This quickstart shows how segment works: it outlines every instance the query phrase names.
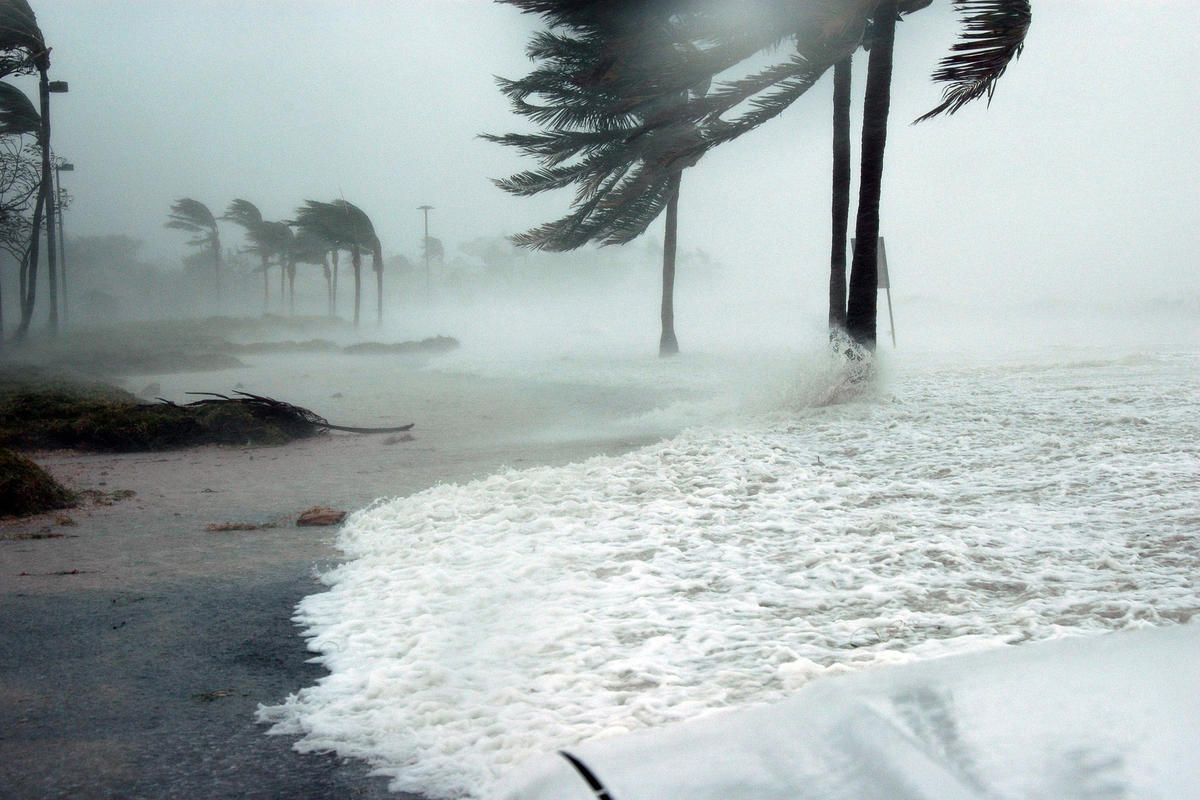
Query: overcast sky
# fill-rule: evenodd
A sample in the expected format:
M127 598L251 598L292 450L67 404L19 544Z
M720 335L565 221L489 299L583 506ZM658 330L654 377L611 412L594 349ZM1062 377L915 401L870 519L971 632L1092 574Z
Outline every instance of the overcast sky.
M66 218L68 235L124 233L146 240L146 256L175 261L186 252L183 235L162 228L171 201L189 195L219 212L235 197L250 199L270 218L286 218L302 200L346 197L371 215L388 252L418 253L422 204L432 204L431 230L452 248L477 236L511 234L566 212L567 194L525 199L505 195L488 181L532 165L476 134L523 129L495 87L493 76L519 77L530 68L522 49L537 20L486 0L31 0L53 54L52 78L70 81L70 94L53 96L55 148L78 168L63 181L76 199ZM1200 289L1195 263L1200 239L1200 114L1194 65L1200 61L1200 5L1191 0L1033 0L1034 21L1023 57L1009 69L989 109L982 102L950 118L908 125L939 98L927 77L954 38L956 21L949 0L939 0L898 26L891 126L887 152L882 218L897 293L961 299L1022 298L1043 301L1072 295L1075 286L1112 302L1143 295L1194 296ZM830 77L778 119L709 156L683 178L680 247L705 249L748 281L781 276L819 303L828 273ZM855 94L861 94L866 59L859 54Z

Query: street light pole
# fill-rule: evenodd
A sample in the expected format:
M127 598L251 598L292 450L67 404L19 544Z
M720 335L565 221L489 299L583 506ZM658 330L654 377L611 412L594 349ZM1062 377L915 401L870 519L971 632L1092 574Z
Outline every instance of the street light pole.
M59 157L54 164L55 174L55 195L58 213L58 229L59 243L58 254L60 270L63 310L63 321L64 327L69 321L68 289L67 278L67 263L65 247L64 218L65 199L61 186L61 171L74 171L74 164Z
M424 238L423 242L424 256L426 271L426 287L427 303L431 298L431 288L430 251L429 237L428 214L434 207L430 205L422 205L417 208L424 212Z
M40 84L39 88L42 119L42 132L41 141L43 170L42 175L47 241L48 275L48 287L50 295L49 321L52 335L58 333L58 301L57 268L55 233L55 199L52 195L51 176L51 127L49 94L54 93L66 93L69 85L64 81L48 81L47 69L40 69Z

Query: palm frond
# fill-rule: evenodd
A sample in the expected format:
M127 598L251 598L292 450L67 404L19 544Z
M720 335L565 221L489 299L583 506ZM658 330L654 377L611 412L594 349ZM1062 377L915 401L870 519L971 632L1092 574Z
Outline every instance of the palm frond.
M0 82L0 134L14 135L35 134L40 130L40 114L26 95L20 90L8 83Z
M990 104L997 83L1011 62L1021 54L1031 21L1031 8L1028 0L955 0L955 8L963 17L963 32L947 57L943 58L933 76L936 82L948 84L944 90L942 103L916 120L921 122L944 113L953 114L968 103L986 95Z
M27 74L37 69L49 68L49 49L46 45L34 12L26 0L0 0L0 76L12 74Z

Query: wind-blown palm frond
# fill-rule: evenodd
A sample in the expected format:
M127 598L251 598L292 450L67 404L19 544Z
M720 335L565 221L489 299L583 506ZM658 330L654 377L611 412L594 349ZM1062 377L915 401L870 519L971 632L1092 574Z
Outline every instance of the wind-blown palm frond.
M173 204L165 227L177 229L196 234L188 243L196 246L212 244L216 233L216 221L210 210L202 203L190 198L183 198L178 200Z
M955 8L963 17L963 31L951 51L940 63L933 76L934 81L948 84L944 90L942 103L915 121L921 122L944 113L952 114L968 103L986 95L990 104L997 83L1011 62L1021 54L1031 21L1031 8L1028 0L955 0Z
M27 74L39 69L49 68L49 50L46 46L34 12L26 0L0 0L0 76L15 74Z
M36 134L40 127L40 115L29 99L22 91L7 83L0 81L0 135L11 135Z

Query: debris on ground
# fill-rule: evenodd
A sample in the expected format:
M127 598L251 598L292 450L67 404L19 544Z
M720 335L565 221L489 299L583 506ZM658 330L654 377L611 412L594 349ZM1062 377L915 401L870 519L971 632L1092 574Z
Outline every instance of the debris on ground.
M329 526L341 524L348 512L321 506L316 506L301 513L296 522L296 526Z

